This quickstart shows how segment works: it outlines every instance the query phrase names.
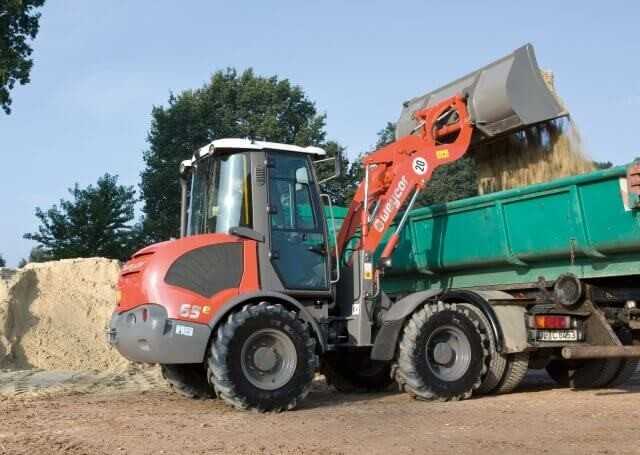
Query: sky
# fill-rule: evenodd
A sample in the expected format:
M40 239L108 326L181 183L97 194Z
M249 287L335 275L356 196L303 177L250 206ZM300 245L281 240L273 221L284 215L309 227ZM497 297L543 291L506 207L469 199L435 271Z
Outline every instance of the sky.
M397 120L402 101L423 94L500 57L528 42L534 44L540 67L554 70L557 88L579 126L589 154L596 160L623 164L640 155L635 135L640 107L640 38L636 30L640 17L640 2L476 1L437 2L427 1L236 1L92 0L49 0L42 10L41 29L34 43L32 82L13 91L12 115L0 115L0 252L13 267L36 245L21 236L37 229L35 206L46 208L68 196L67 189L77 183L86 187L106 172L119 175L121 183L138 186L153 105L166 105L170 93L202 86L216 69L253 67L258 75L285 77L300 86L326 116L328 137L346 146L350 157L371 149L377 133L387 122Z

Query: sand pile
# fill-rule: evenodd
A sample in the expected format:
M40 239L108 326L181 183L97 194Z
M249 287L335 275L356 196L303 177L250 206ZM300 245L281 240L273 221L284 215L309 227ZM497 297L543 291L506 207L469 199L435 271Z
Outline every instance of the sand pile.
M115 292L120 266L118 261L99 258L65 260L29 265L12 273L5 268L0 276L0 396L27 396L63 393L87 393L119 391L139 391L166 387L159 373L159 368L130 363L107 345L104 333L115 304Z
M17 369L34 368L50 370L74 370L123 371L128 367L128 362L106 345L104 332L115 304L115 288L120 267L117 261L98 258L86 259L75 259L27 265L8 280L0 280L0 367Z

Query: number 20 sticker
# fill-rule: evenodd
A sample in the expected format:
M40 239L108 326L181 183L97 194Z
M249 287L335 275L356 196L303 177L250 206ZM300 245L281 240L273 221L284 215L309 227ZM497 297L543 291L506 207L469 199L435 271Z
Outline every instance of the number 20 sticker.
M424 158L420 157L418 157L413 160L412 166L414 171L417 175L423 175L427 172L428 168L428 166L427 162Z

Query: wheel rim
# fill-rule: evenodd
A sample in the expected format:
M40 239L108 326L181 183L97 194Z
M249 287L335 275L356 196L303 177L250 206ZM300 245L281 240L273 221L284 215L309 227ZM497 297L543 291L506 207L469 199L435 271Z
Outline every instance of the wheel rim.
M467 371L471 363L471 345L469 340L462 330L453 326L442 326L433 331L430 335L427 341L426 350L425 354L428 367L431 371L438 379L449 382L455 381L461 378Z
M297 364L297 351L290 337L281 331L273 329L261 329L250 335L244 343L241 352L241 365L243 373L249 382L256 387L265 390L275 390L287 384L294 375Z

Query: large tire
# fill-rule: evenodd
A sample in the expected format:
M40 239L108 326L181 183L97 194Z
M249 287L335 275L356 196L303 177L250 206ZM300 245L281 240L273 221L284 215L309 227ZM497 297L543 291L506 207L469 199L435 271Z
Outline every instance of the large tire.
M504 374L502 379L498 386L492 391L496 394L504 394L509 393L516 389L525 377L528 370L529 360L529 353L525 352L519 352L521 353L509 354L505 356L507 362Z
M496 351L496 341L491 330L489 321L482 311L474 305L470 304L457 304L460 306L469 310L469 315L478 329L485 337L484 344L488 354L485 359L486 363L486 372L482 379L481 385L475 392L476 395L492 393L498 386L504 377L508 362L507 356L501 354Z
M329 352L323 355L321 359L321 372L325 377L328 385L333 386L337 391L345 393L355 393L378 392L386 390L394 381L391 375L391 365L387 362L378 361L370 359L370 350L357 350L359 351Z
M282 305L263 302L256 305L247 305L241 311L231 314L217 330L215 338L212 342L208 359L209 379L214 386L218 396L231 405L240 409L249 409L262 412L271 411L278 412L292 409L308 394L319 361L315 352L315 340L304 323L298 318L295 312L287 311Z
M173 391L187 398L194 399L199 399L214 398L215 394L213 388L209 383L207 379L207 371L204 364L173 364L169 365L161 365L161 374Z
M469 310L460 306L438 302L438 304L427 305L415 312L405 327L400 344L397 367L394 371L398 384L401 388L415 398L425 400L454 401L468 398L481 386L481 379L486 371L485 359L488 354L484 346L484 337L471 319Z
M560 385L577 389L590 388L598 388L602 387L611 381L614 377L620 366L620 360L613 361L605 359L575 360L554 359L550 361L546 368L547 372L554 381Z
M640 359L634 358L625 358L617 360L618 363L618 368L612 379L604 386L609 387L617 387L626 384L631 378L635 372L640 362ZM633 339L632 331L626 327L624 327L616 331L617 336L623 345L639 344ZM609 360L612 361L617 361L615 360Z

